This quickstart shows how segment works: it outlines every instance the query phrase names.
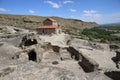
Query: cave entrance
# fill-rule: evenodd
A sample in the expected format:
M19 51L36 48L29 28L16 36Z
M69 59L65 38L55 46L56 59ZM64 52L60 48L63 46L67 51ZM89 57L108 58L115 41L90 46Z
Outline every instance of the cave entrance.
M33 61L37 61L36 52L33 50L29 52L28 55L28 59Z
M37 40L35 39L29 39L25 41L25 46L30 46L36 44L37 44Z

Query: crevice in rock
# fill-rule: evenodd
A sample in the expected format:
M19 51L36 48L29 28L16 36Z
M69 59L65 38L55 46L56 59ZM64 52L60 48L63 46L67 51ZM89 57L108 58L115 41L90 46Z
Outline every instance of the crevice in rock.
M60 47L58 46L52 46L53 51L55 52L59 52L60 51Z
M83 59L82 58L77 50L76 51L73 47L69 47L68 49L67 47L67 50L71 55L72 58L78 61L79 60Z
M112 50L115 50L120 48L119 46L115 45L111 45L108 47Z
M52 64L55 65L59 64L59 62L57 61L53 61Z
M78 51L74 48L73 47L69 47L68 50L71 54L71 57L73 57L73 59L77 60L79 65L82 67L85 72L92 72L98 70L99 65L100 64L96 63L97 62L93 60L85 55L84 55Z
M116 56L111 59L116 63L116 66L119 70L120 68L120 50L116 50Z

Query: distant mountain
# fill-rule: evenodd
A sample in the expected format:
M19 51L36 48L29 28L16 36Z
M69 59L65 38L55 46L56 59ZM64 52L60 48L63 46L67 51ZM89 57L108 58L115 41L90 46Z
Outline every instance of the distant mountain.
M24 15L16 15L4 14L0 14L0 24L5 25L18 27L30 29L34 29L39 26L43 25L43 21L47 18L49 17L36 16ZM60 26L62 27L63 31L74 34L77 34L82 30L86 28L90 28L98 26L98 24L94 22L85 22L81 20L73 19L66 19L58 17L51 17L56 20L57 20Z
M116 23L114 23L104 24L101 26L120 26L120 22Z

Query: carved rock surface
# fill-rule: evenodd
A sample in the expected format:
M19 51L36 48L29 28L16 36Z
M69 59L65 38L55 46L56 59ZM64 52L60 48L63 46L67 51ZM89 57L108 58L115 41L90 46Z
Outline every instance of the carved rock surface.
M27 63L17 65L17 66L15 69L14 67L14 71L10 73L7 75L7 74L2 77L0 77L0 80L81 80L77 77L71 72L60 68L52 67L45 65L39 65L33 62L25 62Z

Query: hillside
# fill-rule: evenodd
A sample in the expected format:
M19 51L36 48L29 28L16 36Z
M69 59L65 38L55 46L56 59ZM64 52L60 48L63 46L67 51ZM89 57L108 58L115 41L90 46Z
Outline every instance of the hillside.
M44 25L41 23L48 17L34 16L20 15L14 15L4 14L0 14L0 24L5 25L18 27L30 29L34 29L38 26ZM86 28L90 28L98 26L98 24L94 22L85 22L81 20L71 19L66 19L58 17L51 17L56 20L57 20L59 24L62 28L64 32L73 33L71 34L76 34L80 32L82 30Z

